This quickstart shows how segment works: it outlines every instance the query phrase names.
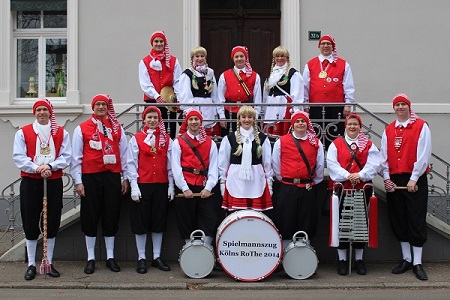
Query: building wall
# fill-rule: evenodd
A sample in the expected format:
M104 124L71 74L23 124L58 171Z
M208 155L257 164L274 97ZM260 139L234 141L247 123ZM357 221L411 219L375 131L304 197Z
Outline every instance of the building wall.
M318 31L335 36L340 57L348 60L352 68L355 82L357 102L378 114L386 121L393 120L391 100L396 93L406 92L413 102L413 109L428 121L433 133L433 152L450 162L446 135L450 106L448 102L450 69L440 63L441 57L445 57L450 47L450 40L441 35L450 30L450 22L446 15L450 8L450 2L445 0L434 0L433 5L421 0L375 1L343 0L301 0L300 5L299 28L287 27L287 31L297 31L300 39L300 57L295 58L295 67L302 71L306 62L318 54L317 41L308 41L308 30ZM59 113L65 109L64 105L56 106L57 119L71 134L76 126L91 115L90 104L92 96L98 93L109 93L115 101L116 112L120 112L135 103L142 103L142 94L138 81L138 63L150 50L149 40L151 33L157 30L164 30L167 34L171 53L179 58L182 68L188 67L189 53L184 50L185 24L198 22L195 16L185 15L184 1L174 0L161 0L157 1L139 0L128 1L118 0L69 0L78 4L78 83L81 113L69 116ZM2 169L0 185L2 189L18 178L19 173L12 161L12 142L18 126L32 122L31 105L19 113L15 112L9 84L13 66L10 38L12 31L8 0L2 0L0 7L0 120L0 132L4 142L0 158ZM5 214L0 214L0 226L7 225ZM373 123L370 118L363 116L365 124ZM293 3L299 0L282 0L284 4ZM0 203L0 210L4 211L5 203ZM380 132L383 126L374 122ZM289 32L281 32L282 40ZM229 49L224 49L224 55L229 55ZM213 68L215 62L208 62Z

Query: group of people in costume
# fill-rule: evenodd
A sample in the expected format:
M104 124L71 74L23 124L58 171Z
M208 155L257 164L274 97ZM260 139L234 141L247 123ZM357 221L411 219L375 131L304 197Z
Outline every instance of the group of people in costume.
M167 272L171 268L161 257L163 234L166 230L169 202L173 200L180 237L187 242L193 230L201 229L205 234L205 243L212 244L223 213L246 209L270 213L286 247L295 231L302 230L314 239L318 223L316 186L323 180L326 161L331 181L358 189L382 172L387 194L389 215L394 233L401 245L403 260L392 272L398 275L412 268L418 279L426 280L427 276L422 266L422 246L426 241L427 169L431 153L431 139L428 124L411 111L411 102L405 94L394 96L393 107L398 118L384 130L380 151L362 131L363 124L360 115L350 112L349 103L354 103L352 74L347 62L337 57L336 45L332 36L323 36L319 42L320 55L307 63L303 76L289 65L289 51L280 46L274 50L270 77L265 81L263 94L259 75L251 69L246 46L235 46L230 54L235 66L221 74L217 83L213 71L206 63L206 49L197 46L191 52L191 67L182 72L178 61L170 52L165 34L159 30L150 37L151 51L139 64L139 80L147 105L142 114L142 129L128 141L116 115L111 97L105 94L94 95L91 104L93 115L74 129L71 143L68 133L56 124L52 104L46 99L38 99L32 108L37 121L20 129L15 136L13 158L21 173L21 210L27 244L28 264L25 279L30 280L36 277L36 245L40 230L44 180L49 184L48 206L45 274L56 277L60 275L52 263L54 243L62 210L62 170L69 166L76 190L81 199L81 227L85 237L87 255L86 274L94 274L96 266L95 246L99 221L106 246L106 265L113 273L121 270L114 257L115 236L118 230L122 196L131 191L130 224L135 237L138 256L136 271L142 274L147 273L146 241L150 233L153 247L151 266ZM309 113L314 114L314 110L305 105L316 102L343 103L341 107L333 107L333 113L345 115L341 137L330 141L328 148L316 136ZM182 113L168 112L166 107L151 105L167 103L160 93L165 86L174 87ZM348 242L338 246L338 274L347 276L348 268L347 256ZM365 275L367 271L363 259L364 243L354 245L357 274ZM272 148L269 138L257 125L258 117L265 115L267 132L280 136ZM211 137L219 134L224 136L218 148ZM178 134L176 122L167 123L166 116L181 123ZM261 102L281 105L261 108ZM248 103L243 106L232 106L233 103ZM274 180L278 188L274 191Z

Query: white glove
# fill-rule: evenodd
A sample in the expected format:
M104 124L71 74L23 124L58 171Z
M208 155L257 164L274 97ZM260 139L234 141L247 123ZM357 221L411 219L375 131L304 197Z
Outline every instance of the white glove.
M269 192L272 197L273 194L273 183L272 179L267 179L267 181Z
M134 181L130 184L131 188L131 199L136 202L140 202L141 194L140 190L136 181Z
M170 199L170 201L174 200L175 194L175 189L173 183L171 184L169 184L168 189L168 199Z
M225 180L221 180L220 183L220 191L223 198L225 190L225 185L226 181Z

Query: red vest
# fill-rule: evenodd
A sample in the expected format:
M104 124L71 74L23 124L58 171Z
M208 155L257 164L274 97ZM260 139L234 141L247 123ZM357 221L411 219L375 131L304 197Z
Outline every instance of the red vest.
M188 168L197 169L201 171L205 171L200 161L194 153L190 146L180 137L177 137L181 150L181 166ZM212 140L208 136L205 142L201 144L196 140L192 139L186 132L183 136L187 137L192 144L198 151L203 160L206 167L209 167L210 156L210 152ZM183 171L183 175L187 183L191 185L198 186L203 186L205 181L207 180L207 176L201 175Z
M348 147L346 144L345 138L339 137L332 142L336 145L337 153L337 160L342 168L346 169L349 173L357 173L361 170L358 165L354 160L352 162L352 156ZM372 141L369 140L364 150L362 151L356 150L356 156L358 160L363 168L367 162L369 151L372 145ZM345 189L352 189L352 184L348 180L343 183ZM359 184L355 185L355 189L362 189L366 182L360 182ZM347 169L350 163L351 163L350 169Z
M240 103L249 102L253 102L253 92L256 81L256 72L252 72L251 76L247 77L245 74L241 75L243 81L249 90L250 94L248 97L242 86L239 82L232 68L223 73L227 88L224 96L227 101L234 102L242 102ZM229 107L225 106L225 109L234 113L237 113L240 107Z
M176 57L171 56L170 65L170 69L166 66L165 61L161 61L162 71L156 71L150 67L150 63L152 59L150 55L148 55L142 59L147 69L148 73L150 77L150 80L154 86L155 89L159 94L163 88L167 86L173 86L174 79L173 73L174 68L175 70ZM145 93L144 95L144 100L152 100Z
M306 180L309 179L310 174L308 174L308 170L304 161L293 140L292 134L286 134L280 138L280 160L281 164L280 169L281 176L285 178L294 178ZM319 147L311 145L308 139L304 140L298 139L300 146L304 152L310 166L311 170L315 170L318 151ZM305 182L300 184L295 184L299 187L305 187ZM316 176L315 171L311 178L311 179ZM286 184L292 184L294 183L283 182ZM314 181L309 184L314 186ZM319 141L316 137L317 146Z
M387 155L389 167L389 174L412 173L414 168L414 164L417 160L417 147L420 134L425 121L421 119L417 119L414 123L406 125L408 126L402 130L395 128L395 121L388 125L385 131L387 139ZM400 148L396 149L394 145L396 134L396 130L398 135L402 135L402 143Z
M319 58L315 57L307 63L310 73L309 103L344 103L345 101L343 81L345 70L346 61L339 58L337 61L330 64L327 70L327 77L322 79L318 77L321 70L321 64Z
M168 183L167 158L168 149L169 143L169 138L167 135L165 146L161 148L158 145L156 152L142 151L142 149L147 149L151 146L143 142L147 135L143 132L139 132L135 134L135 138L139 149L138 162L138 183ZM154 136L157 144L159 140L159 134Z
M33 160L36 153L36 149L37 135L33 128L32 123L23 127L22 130L24 137L26 145L27 156ZM55 147L55 158L59 156L59 154L63 140L64 136L64 129L61 127L59 125L56 134L52 136ZM21 171L21 177L29 177L38 179L42 178L40 174L28 173ZM47 179L54 179L62 177L62 170L61 169L52 171L52 175Z
M97 173L109 171L115 173L119 173L122 171L120 155L119 143L121 136L121 126L117 133L111 132L113 137L114 141L108 140L112 147L116 158L116 164L109 164L105 165L103 161L103 150L98 150L92 149L89 144L90 140L100 141L100 139L94 137L98 134L97 131L97 125L93 123L90 118L79 125L81 129L83 142L83 148L82 171L83 174L92 173ZM106 127L112 128L111 121L107 118L104 122Z

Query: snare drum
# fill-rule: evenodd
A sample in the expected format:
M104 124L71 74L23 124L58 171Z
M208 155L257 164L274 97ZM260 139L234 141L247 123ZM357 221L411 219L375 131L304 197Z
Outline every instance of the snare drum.
M193 278L203 278L210 274L213 269L215 261L214 252L212 246L204 242L205 234L202 230L196 230L191 233L190 238L190 242L184 245L180 252L179 259L180 266L182 270L188 277Z
M273 222L265 214L251 210L241 210L233 213L226 217L219 226L216 238L217 247L217 258L223 269L226 273L237 280L244 281L257 281L262 280L275 271L281 260L283 249L280 235Z
M313 275L317 269L318 261L315 251L312 246L310 246L307 233L303 231L297 231L293 236L292 241L286 248L284 252L283 261L283 266L285 271L291 278L298 279L306 279Z

